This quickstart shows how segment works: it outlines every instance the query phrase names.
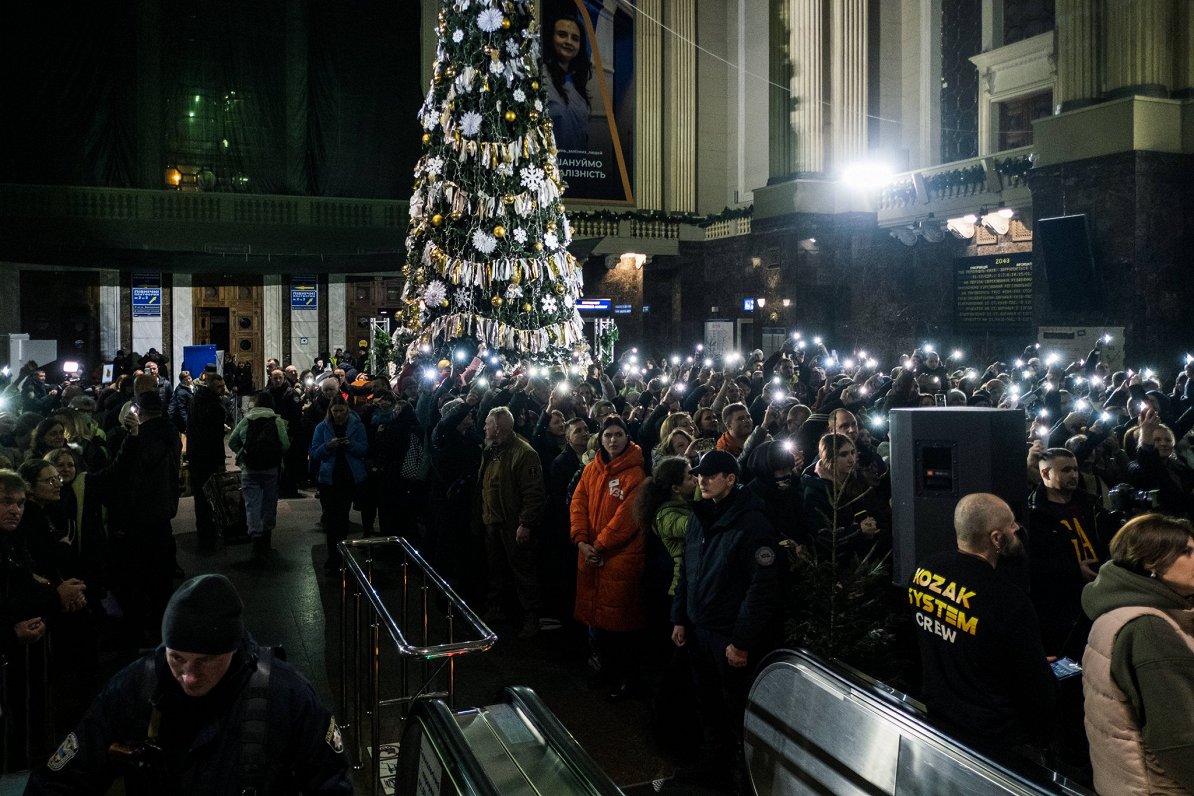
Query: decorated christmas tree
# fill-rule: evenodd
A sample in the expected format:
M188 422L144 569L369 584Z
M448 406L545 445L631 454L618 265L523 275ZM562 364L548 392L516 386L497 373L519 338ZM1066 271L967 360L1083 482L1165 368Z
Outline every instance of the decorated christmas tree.
M563 187L556 161L556 148L541 78L540 36L530 0L444 0L438 19L438 42L431 85L418 116L423 128L423 153L416 167L410 214L401 334L410 360L422 352L438 356L459 340L481 341L491 348L541 362L565 360L582 337L582 324L574 306L582 290L581 269L567 250L571 237L561 198Z

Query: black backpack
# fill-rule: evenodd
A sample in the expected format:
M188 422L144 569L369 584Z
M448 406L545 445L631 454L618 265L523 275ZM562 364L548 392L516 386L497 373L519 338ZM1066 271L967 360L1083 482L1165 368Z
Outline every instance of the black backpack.
M253 418L248 421L242 453L242 461L250 470L266 470L279 466L282 460L283 449L276 425L276 416L260 418Z

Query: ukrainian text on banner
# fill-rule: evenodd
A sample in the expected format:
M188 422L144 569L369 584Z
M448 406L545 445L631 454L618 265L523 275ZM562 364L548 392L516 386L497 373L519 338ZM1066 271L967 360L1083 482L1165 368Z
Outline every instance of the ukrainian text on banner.
M567 184L565 198L572 201L600 201L632 204L634 200L630 179L633 158L630 150L634 121L634 18L620 4L595 0L543 0L541 30L544 67L543 80L548 100L547 111L552 121L558 151L557 160L561 176Z

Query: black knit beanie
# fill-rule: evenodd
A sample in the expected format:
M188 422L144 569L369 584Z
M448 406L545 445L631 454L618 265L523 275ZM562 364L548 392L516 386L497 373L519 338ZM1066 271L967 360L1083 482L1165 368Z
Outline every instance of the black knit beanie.
M194 577L182 584L174 594L166 607L161 628L163 641L168 648L182 652L214 655L233 651L238 647L245 632L243 621L243 604L233 584L223 575L210 574Z

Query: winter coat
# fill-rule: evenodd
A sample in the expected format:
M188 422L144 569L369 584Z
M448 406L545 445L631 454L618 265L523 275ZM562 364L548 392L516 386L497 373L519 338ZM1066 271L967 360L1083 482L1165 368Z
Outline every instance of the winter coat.
M657 509L653 524L653 530L660 538L674 562L673 575L668 591L669 596L674 596L678 582L685 536L689 520L692 515L692 507L689 501L682 498L675 498L664 503Z
M522 525L534 532L541 528L546 505L544 478L538 455L527 440L517 434L505 445L488 448L484 451L474 496L475 513L484 523L488 512L502 517L506 528L511 531ZM487 489L493 504L485 505Z
M223 471L225 458L224 445L225 426L227 422L227 416L222 398L210 388L200 386L194 389L194 400L189 411L189 424L187 428L187 456L192 468L204 471Z
M365 480L367 474L364 458L368 452L368 443L366 430L361 420L351 410L348 415L346 433L349 443L346 447L329 447L328 443L336 436L331 420L324 419L315 429L309 452L311 460L318 464L318 483L332 485L338 451L343 451L354 482L358 484Z
M672 606L672 624L701 628L728 638L738 649L753 652L755 661L776 642L779 633L782 577L776 537L764 513L762 500L737 485L720 503L705 499L695 505L685 535L680 574Z
M571 501L571 539L574 545L583 542L593 545L604 560L604 566L590 566L579 553L575 616L579 621L599 629L611 631L630 631L646 628L643 581L645 562L645 538L635 519L633 503L636 491L646 478L642 448L628 441L626 450L610 462L603 451L585 467Z
M876 544L879 550L886 550L891 548L891 518L890 507L880 494L854 473L840 490L830 481L813 474L806 474L802 479L802 496L806 528L815 542L827 550L837 545L839 552L849 552L863 558ZM867 516L874 517L880 528L879 534L869 537L860 530L860 522Z
M185 433L189 424L189 416L194 400L193 389L191 385L180 384L174 390L167 407L167 416L180 433Z
M1083 607L1094 621L1083 660L1083 685L1085 696L1085 720L1096 789L1099 793L1133 796L1137 794L1194 794L1194 669L1194 611L1190 603L1156 579L1134 572L1114 561L1101 567L1095 581L1083 588Z
M236 455L236 464L247 472L251 469L244 463L244 455L250 421L259 419L274 418L283 455L290 448L290 441L286 421L271 408L261 407L255 407L247 412L230 434L228 441L228 447ZM276 468L270 468L271 473Z

